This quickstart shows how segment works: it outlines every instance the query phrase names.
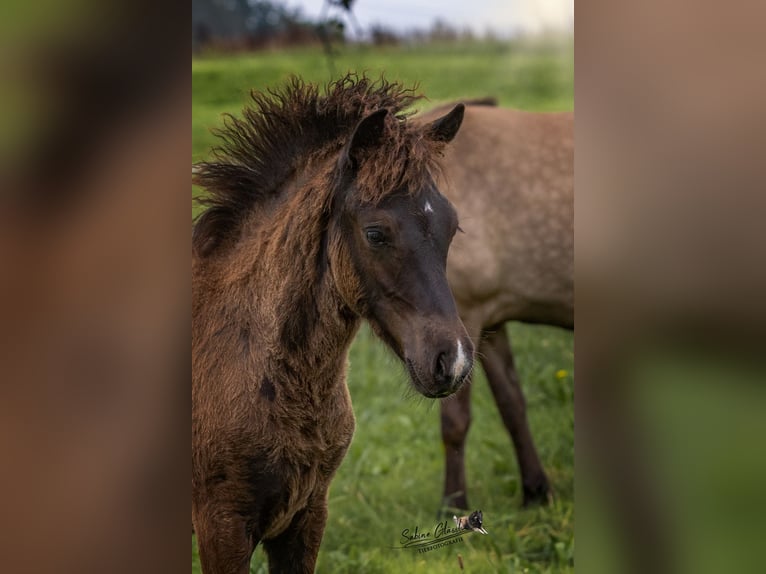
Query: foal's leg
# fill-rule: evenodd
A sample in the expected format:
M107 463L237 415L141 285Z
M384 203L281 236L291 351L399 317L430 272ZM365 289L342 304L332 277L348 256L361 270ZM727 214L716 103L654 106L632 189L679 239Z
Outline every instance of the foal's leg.
M203 574L248 574L251 556L255 546L252 537L248 535L244 518L234 513L220 513L203 516L199 512L194 518L194 526L196 533L200 561Z
M327 518L327 508L326 491L310 501L308 506L296 514L287 530L277 537L264 541L263 545L268 557L269 570L270 574L286 574L290 573L305 574L310 574L314 572L318 553Z
M464 454L465 441L471 423L470 394L471 380L466 380L460 390L450 398L441 401L441 428L446 460L443 506L454 507L464 509L468 509Z
M515 449L523 486L524 506L536 502L547 502L549 491L549 482L544 472L532 439L527 420L525 399L521 389L505 325L501 324L490 330L486 331L480 348L483 366L498 408L504 423L512 438Z

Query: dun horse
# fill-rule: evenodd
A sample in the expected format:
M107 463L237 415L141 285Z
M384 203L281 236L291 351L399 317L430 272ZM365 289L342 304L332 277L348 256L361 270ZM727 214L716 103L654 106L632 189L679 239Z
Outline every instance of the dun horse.
M438 158L459 129L465 108L460 105L430 123L413 124L403 112L419 98L399 85L348 76L322 91L295 80L280 92L253 95L254 104L241 119L229 118L213 161L196 165L194 181L206 189L209 206L194 226L192 266L192 517L205 574L247 573L254 546L263 542L271 572L313 572L326 520L328 487L350 444L355 424L345 377L348 348L363 318L405 364L415 389L427 397L444 397L458 390L472 368L473 346L459 318L446 278L447 250L459 224L454 209L437 188Z
M448 258L448 279L462 319L474 343L502 418L513 440L522 481L524 504L547 500L550 488L529 430L524 399L505 326L511 320L573 328L573 113L530 113L494 107L488 100L468 104L460 132L445 154L444 180L439 186L458 211L464 233L457 234ZM464 456L464 446L471 419L469 384L453 397L441 403L441 424L446 457L444 505L468 509ZM416 119L426 124L443 112L445 108L438 108Z

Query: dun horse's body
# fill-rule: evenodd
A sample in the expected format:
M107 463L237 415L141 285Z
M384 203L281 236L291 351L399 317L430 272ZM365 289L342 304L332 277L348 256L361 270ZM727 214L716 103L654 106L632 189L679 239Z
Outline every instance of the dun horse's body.
M511 320L573 328L573 113L529 113L495 107L483 101L483 105L467 105L462 130L446 152L444 180L439 186L458 211L464 233L458 234L451 247L448 262L448 277L461 317L478 351L501 416L513 440L520 469L525 503L547 500L549 486L529 431L524 400L504 323ZM442 402L442 434L446 452L445 504L468 509L464 460L464 445L470 422L470 385L466 385L452 399ZM425 123L444 111L441 107L419 117Z
M400 113L418 98L393 83L372 84L365 78L348 77L329 86L325 93L296 81L276 95L254 94L255 106L240 120L229 119L215 161L197 166L194 180L208 190L209 208L196 223L193 236L192 423L192 517L205 574L247 573L253 548L263 541L271 572L312 572L327 517L327 489L352 439L354 420L345 379L347 349L363 318L405 364L416 389L429 398L455 393L471 370L473 347L459 318L444 272L449 244L458 226L455 211L435 186L436 158L456 133L462 120L463 105L428 124L413 124Z

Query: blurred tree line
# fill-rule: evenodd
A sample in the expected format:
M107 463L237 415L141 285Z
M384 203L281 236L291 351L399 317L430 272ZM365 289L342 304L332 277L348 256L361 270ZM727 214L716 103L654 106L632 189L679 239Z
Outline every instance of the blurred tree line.
M280 2L265 0L192 0L192 47L195 52L209 46L225 50L252 50L293 45L317 44L331 42L342 42L344 38L344 23L336 17L319 22L306 17L299 8L291 8Z
M333 46L346 42L347 22L352 24L353 40L378 45L444 43L478 40L472 30L466 27L460 29L437 17L428 29L416 28L403 31L377 23L363 30L354 17L353 8L356 0L326 0L320 13L315 17L310 17L302 13L300 8L292 8L278 0L192 0L192 47L195 52L205 48L228 51L244 51L302 45L323 45L329 56L334 52ZM487 31L482 39L491 41L495 40L491 31Z

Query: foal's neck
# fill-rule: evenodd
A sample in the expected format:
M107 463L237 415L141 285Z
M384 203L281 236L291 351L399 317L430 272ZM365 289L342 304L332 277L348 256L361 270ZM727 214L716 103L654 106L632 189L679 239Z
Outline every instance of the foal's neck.
M258 292L261 307L255 311L270 319L272 330L268 335L271 359L300 383L308 379L316 386L333 385L345 368L347 351L360 323L359 317L348 309L337 291L327 259L330 193L327 183L327 169L310 178L303 174L291 181L268 215L260 214L239 252L249 260L248 266L252 275L249 281Z

